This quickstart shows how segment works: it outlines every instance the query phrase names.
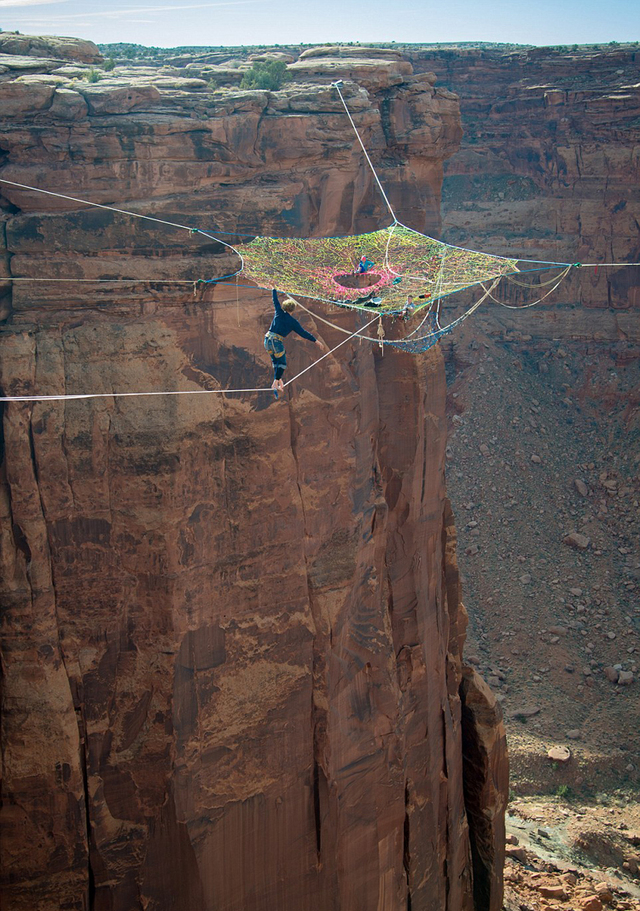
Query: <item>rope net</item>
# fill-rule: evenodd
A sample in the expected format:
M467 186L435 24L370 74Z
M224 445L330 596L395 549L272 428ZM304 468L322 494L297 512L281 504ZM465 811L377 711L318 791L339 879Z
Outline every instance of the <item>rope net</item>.
M434 301L476 284L518 272L517 260L468 250L443 243L395 222L387 228L355 236L312 239L258 237L242 247L245 277L262 287L277 287L290 293L347 307L385 314L403 311L410 296L413 312L431 306ZM370 264L366 272L357 271L363 256Z

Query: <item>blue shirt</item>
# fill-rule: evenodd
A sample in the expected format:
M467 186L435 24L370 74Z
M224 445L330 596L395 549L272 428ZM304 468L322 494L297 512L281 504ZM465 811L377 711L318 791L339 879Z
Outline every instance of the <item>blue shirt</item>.
M269 331L276 333L284 338L293 331L305 339L315 342L316 338L311 333L307 332L295 318L283 310L281 306L277 295L277 291L273 288L273 302L275 311L275 315L269 328Z

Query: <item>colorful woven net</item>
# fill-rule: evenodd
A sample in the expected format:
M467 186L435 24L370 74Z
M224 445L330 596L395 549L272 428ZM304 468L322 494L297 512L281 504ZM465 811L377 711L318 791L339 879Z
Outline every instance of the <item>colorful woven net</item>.
M343 306L382 312L402 311L410 295L414 311L429 306L438 299L478 283L518 271L516 260L472 251L448 245L399 224L387 228L363 235L319 239L286 239L258 237L242 247L245 277L262 287L275 287L287 293L325 301ZM374 264L363 275L357 272L362 256Z

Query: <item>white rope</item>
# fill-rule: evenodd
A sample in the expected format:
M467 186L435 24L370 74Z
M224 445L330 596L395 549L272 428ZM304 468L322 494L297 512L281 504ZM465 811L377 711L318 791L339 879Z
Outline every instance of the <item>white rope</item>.
M572 264L577 267L584 268L611 267L638 266L640 266L640 262L626 263L615 262L613 263L580 263Z
M202 280L187 279L183 280L167 279L158 278L154 279L131 278L119 279L61 278L41 278L21 276L22 277L9 277L0 277L0 284L6 281L17 282L54 283L58 282L67 283L83 283L100 284L104 283L113 284L165 284L192 285Z
M558 288L572 267L573 266L568 266L561 274L556 282L547 293L535 301L521 305L510 305L498 300L489 292L489 296L493 302L507 309L517 310L529 308L535 306L543 301ZM481 287L486 291L487 290L484 284L480 282Z
M431 332L424 336L413 339L409 338L385 342L391 344L395 347L399 347L403 344L411 345L435 337L437 340L441 336L448 333L454 328L474 313L487 298L500 281L502 277L498 277L494 281L490 288L485 290L485 294L466 311L446 326L439 329L435 332Z
M572 267L567 267L560 275L556 275L545 281L541 281L536 283L524 282L519 281L509 275L504 276L506 281L519 287L530 290L533 289L539 289L545 287L547 287L552 284L559 278L564 277Z
M33 396L0 396L0 402L40 402L93 399L158 396L170 396L204 394L240 394L266 392L273 393L273 387L253 387L255 388L178 390L166 391L146 391L76 394L45 395ZM358 334L362 330L356 330L337 345L289 380L283 385L288 386ZM378 318L377 314L363 329L367 328Z
M1 183L38 193L59 198L89 206L106 210L133 217L142 219L199 234L221 244L234 252L240 258L241 266L236 275L244 270L244 259L237 249L230 244L197 228L179 223L172 222L155 217L125 210L112 206L101 204L51 191L45 190L2 178L0 178Z
M332 349L324 354L316 361L301 371L295 376L291 378L288 382L284 384L285 387L289 385L314 367L324 359L349 341L350 339L359 335L360 330L357 330L349 335L349 337L345 339ZM362 328L363 330L367 328L375 322L378 317L376 314L376 317L368 323ZM368 336L360 336L366 338Z
M0 397L0 402L36 402L59 401L89 399L134 397L157 396L169 396L203 394L213 394L254 393L268 391L272 391L270 387L261 387L257 388L233 389L217 389L209 390L205 389L189 390L156 391L120 392L81 394L71 394L28 396L10 396Z
M357 138L382 195L395 224L397 220L396 216L377 174L372 162L362 140L347 106L343 96L340 90L340 86L343 80L331 83L338 93L346 113L350 121Z

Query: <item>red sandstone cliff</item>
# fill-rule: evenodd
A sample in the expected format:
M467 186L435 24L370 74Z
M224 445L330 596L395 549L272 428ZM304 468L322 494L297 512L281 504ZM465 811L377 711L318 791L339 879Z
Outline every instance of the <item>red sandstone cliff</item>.
M614 47L534 48L413 49L409 55L417 72L426 69L459 94L464 138L459 152L448 161L443 191L443 239L472 248L536 259L567 262L640 262L640 86L638 79L640 52L636 45ZM640 267L576 272L542 306L518 314L491 307L492 331L502 335L527 334L538 340L551 337L583 341L622 342L636 348L640 338ZM530 291L512 292L508 300L519 305L540 296ZM501 300L510 290L501 288Z
M454 526L444 486L445 386L442 357L436 348L420 359L350 343L293 387L287 401L207 396L10 405L4 410L2 480L2 898L6 909L183 909L187 911L494 909L501 907L502 818L506 785L504 734L492 695L461 661L466 616L459 600ZM442 163L460 139L456 98L394 54L299 63L299 79L281 92L212 92L204 79L138 72L87 84L60 60L4 62L0 98L9 114L1 126L2 177L211 229L324 234L368 229L385 217L338 102L316 73L358 78L367 88L347 87L349 102L399 214L416 228L438 229ZM0 384L6 394L203 388L263 384L270 373L260 340L271 310L267 294L220 285L195 297L161 280L224 274L234 259L220 247L169 229L4 188L5 276L151 279L154 285L5 283ZM310 361L303 342L291 346L292 372ZM337 331L304 319L332 347L341 337ZM353 315L340 312L335 321L354 329Z

